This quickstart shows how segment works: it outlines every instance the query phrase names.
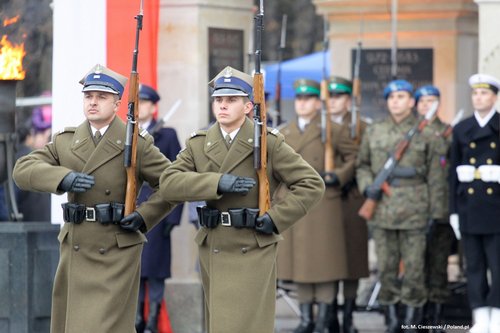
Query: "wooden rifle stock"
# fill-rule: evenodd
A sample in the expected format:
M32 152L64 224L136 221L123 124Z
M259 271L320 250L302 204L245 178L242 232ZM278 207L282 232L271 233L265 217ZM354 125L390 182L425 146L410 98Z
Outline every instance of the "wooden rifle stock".
M135 211L136 206L137 192L136 167L137 154L138 126L139 83L139 76L137 70L137 65L139 49L139 40L140 30L142 30L143 8L143 0L141 0L139 13L135 18L137 22L135 41L135 45L133 53L132 68L129 83L128 107L126 133L124 156L124 165L126 169L127 176L127 180L125 198L125 203L124 216L128 215Z

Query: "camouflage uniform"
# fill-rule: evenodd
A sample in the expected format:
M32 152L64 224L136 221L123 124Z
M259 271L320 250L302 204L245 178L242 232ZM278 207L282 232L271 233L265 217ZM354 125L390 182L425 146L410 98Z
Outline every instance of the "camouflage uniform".
M383 195L370 223L373 228L373 236L375 241L381 287L378 301L386 306L400 302L413 307L420 307L426 302L426 293L424 271L425 245L425 234L428 218L442 219L444 215L443 207L438 204L443 197L444 191L440 179L444 176L439 164L438 142L433 138L430 130L426 127L423 132L414 136L404 155L397 166L414 168L416 175L409 178L393 178L390 183L391 187L391 195ZM372 184L374 179L399 141L417 123L416 116L410 115L398 124L389 117L368 127L362 141L357 162L357 178L359 189L363 192L368 185ZM404 278L401 283L398 279L400 258L404 263Z

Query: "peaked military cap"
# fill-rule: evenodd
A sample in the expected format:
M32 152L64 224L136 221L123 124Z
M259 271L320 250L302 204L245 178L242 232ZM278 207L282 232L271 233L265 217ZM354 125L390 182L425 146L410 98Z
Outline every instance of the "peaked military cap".
M299 79L294 82L294 91L296 96L319 96L320 94L320 84L316 81L308 79Z
M491 75L478 73L473 75L469 78L469 84L473 89L476 88L486 88L491 90L496 94L497 94L500 88L500 81L496 78L492 76Z
M351 95L352 94L353 86L352 81L349 80L342 77L336 76L332 76L329 81L328 84L328 91L332 94L347 94Z
M119 95L120 99L124 91L124 88L127 82L127 78L124 76L107 68L104 66L97 64L78 82L84 86L81 92L92 91L99 91L106 92Z
M150 86L144 84L140 84L139 89L139 99L151 101L154 105L155 104L160 100L160 97L156 90Z
M227 66L209 82L209 86L213 88L212 97L221 96L246 96L250 98L252 97L253 84L253 80L251 76L245 73L235 69L229 66Z
M439 98L440 96L440 92L438 88L432 85L426 85L419 88L415 91L414 97L417 103L421 96L435 96Z
M405 91L409 93L411 95L413 95L413 88L412 84L405 80L393 80L386 86L383 93L384 99L387 99L391 93L399 91Z

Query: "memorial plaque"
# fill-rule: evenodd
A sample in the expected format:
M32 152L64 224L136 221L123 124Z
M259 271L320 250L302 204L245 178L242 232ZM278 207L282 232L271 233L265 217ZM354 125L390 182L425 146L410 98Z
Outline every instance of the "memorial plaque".
M209 28L208 32L209 36L208 35L209 79L211 79L227 66L230 66L241 71L244 71L244 50L243 45L244 39L243 30L237 30L213 28ZM214 119L210 106L209 108L209 117L211 123Z
M364 49L361 53L360 75L362 100L361 107L361 114L372 119L379 119L384 117L388 114L386 102L383 98L383 90L388 83L393 79L391 73L391 49ZM398 49L397 54L397 79L403 79L412 83L415 89L423 85L429 84L433 84L433 49ZM351 53L352 65L353 63L352 74L354 71L356 49L353 49Z

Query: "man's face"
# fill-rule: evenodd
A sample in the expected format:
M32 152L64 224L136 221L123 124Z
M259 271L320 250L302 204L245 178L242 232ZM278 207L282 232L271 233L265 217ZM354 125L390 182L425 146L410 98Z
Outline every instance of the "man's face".
M118 100L118 96L110 93L97 91L88 91L84 93L83 99L84 103L84 114L91 124L98 129L99 129L111 123L117 111L121 101Z
M212 108L215 118L220 125L226 132L230 132L240 127L243 123L246 116L252 109L253 104L249 99L241 96L217 96L213 98Z
M426 95L428 96L421 96L418 101L417 106L417 111L420 115L425 116L430 109L431 107L434 103L435 102L439 101L439 97L431 95Z
M140 122L144 122L149 121L152 119L156 108L155 104L153 104L153 102L148 100L140 99L139 102L139 106L138 110L139 112L138 119Z
M390 114L395 117L404 117L410 113L412 108L414 104L414 100L412 96L408 92L404 91L395 91L397 92L392 92L389 96L387 100L387 104Z
M347 113L351 106L351 97L347 94L332 94L328 100L329 112L329 114L335 116L339 116L344 114Z
M488 112L492 109L495 104L497 100L497 95L491 90L487 88L475 88L472 92L472 102L474 109L480 112Z
M308 119L312 119L321 107L321 100L317 96L305 95L297 95L295 98L295 109L297 116Z

